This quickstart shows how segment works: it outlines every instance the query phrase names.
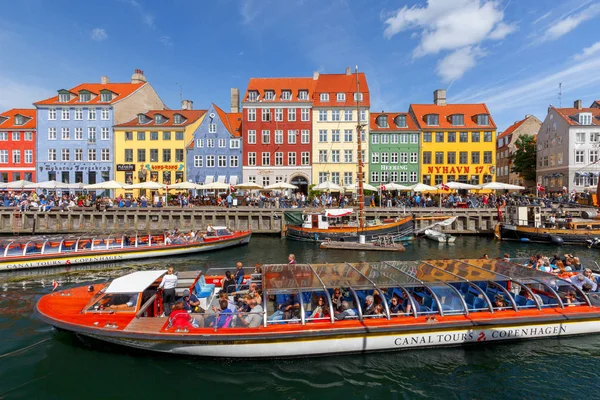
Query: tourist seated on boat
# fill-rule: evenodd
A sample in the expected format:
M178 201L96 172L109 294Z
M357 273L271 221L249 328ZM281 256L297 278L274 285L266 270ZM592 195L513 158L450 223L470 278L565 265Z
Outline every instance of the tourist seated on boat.
M249 312L250 310L248 303L252 298L252 296L248 294L246 294L238 298L237 302L236 311L241 312Z
M402 303L400 299L397 295L393 295L393 296L390 303L390 313L393 314L400 314L404 312L403 308L402 307Z
M183 239L181 235L177 235L179 236L174 237L172 241L172 244L181 245L179 244L184 244L186 243L184 239Z
M575 294L573 291L569 291L565 294L565 298L563 302L565 305L566 306L575 306L576 300Z
M357 315L356 311L354 309L350 309L350 305L347 301L343 301L342 303L341 312L334 313L335 319L338 320L343 320L347 318L349 319L353 317L356 317Z
M376 304L374 308L374 313L371 315L373 315L377 318L381 318L385 317L384 306L381 304Z
M318 296L317 303L309 317L309 318L314 319L323 318L327 318L330 316L330 312L329 308L326 304L326 302L324 296Z
M167 329L173 328L178 329L186 329L197 328L201 327L199 323L184 309L184 304L180 302L173 305L169 318L168 322Z
M333 292L332 301L333 306L334 310L335 313L339 313L343 311L342 306L343 301L343 296L340 288L335 288Z
M375 314L375 308L374 297L370 295L366 296L364 305L363 310L363 315L371 315Z
M138 300L138 293L117 293L115 294L110 294L103 297L103 301L102 305L105 310L126 310L131 311L135 310Z
M184 309L189 312L199 312L199 308L200 302L198 298L192 293L187 289L183 291L183 296L181 300L182 301L184 305Z
M497 294L494 299L494 307L498 309L502 309L507 307L509 305L508 304L505 298L502 294Z
M521 296L525 297L527 301L526 306L534 306L535 304L534 295L540 304L543 304L543 300L542 300L541 296L536 293L533 294L533 297L530 292L523 288L520 293Z
M236 283L234 278L230 271L226 271L225 273L225 277L223 280L222 286L222 290L226 293L230 293L235 291Z
M275 307L276 311L270 316L268 318L269 321L290 320L294 318L299 318L299 314L300 306L299 300L297 296L289 294L290 295L279 295L275 296Z
M585 276L582 274L577 274L579 275L575 275L570 278L570 282L580 289L583 289L584 284L588 284L591 286L590 290L595 292L597 289L597 284L589 278Z
M174 242L173 241L170 234L168 234L167 236L166 234L165 241L165 245L170 245Z
M242 327L255 328L261 326L263 321L263 309L261 305L257 303L256 299L252 299L247 302L251 310L251 311L245 315L238 313L237 317L238 317L237 321L236 326Z
M210 322L209 327L214 327L216 321L217 328L229 328L232 321L233 317L232 309L231 311L228 307L228 300L219 300L219 309L216 310L217 317Z
M591 269L589 268L584 268L583 275L590 280L595 283L598 284L598 278L594 276Z

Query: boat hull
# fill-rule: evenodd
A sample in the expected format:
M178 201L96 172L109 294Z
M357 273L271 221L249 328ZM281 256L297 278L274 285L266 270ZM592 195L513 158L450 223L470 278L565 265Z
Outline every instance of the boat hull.
M456 239L456 237L439 232L431 232L428 230L426 230L425 233L426 238L441 243L454 243Z
M100 250L46 254L33 256L0 258L0 270L15 270L51 267L58 266L120 261L138 259L190 254L227 248L242 245L249 243L251 236L251 232L241 232L230 237L217 240L212 240L190 244L178 245L162 245L125 248L115 248Z
M543 228L538 228L505 224L500 224L499 231L501 240L509 240L525 242L543 243L550 244L588 245L587 241L596 238L600 238L600 231L596 230L586 230L578 229L574 230Z
M377 237L384 235L392 235L399 238L397 240L411 240L414 230L414 222L412 216L409 216L392 223L385 223L380 225L368 226L360 233L357 227L331 227L327 229L305 228L298 226L287 225L286 237L293 240L316 242L321 242L327 240L357 242L359 241L359 235L365 235L365 241L375 241Z

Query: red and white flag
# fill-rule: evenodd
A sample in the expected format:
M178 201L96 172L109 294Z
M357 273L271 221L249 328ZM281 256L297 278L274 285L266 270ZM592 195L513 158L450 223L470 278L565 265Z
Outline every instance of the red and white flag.
M52 283L53 291L57 289L59 285L59 283L55 280L53 280Z
M381 191L385 191L386 190L386 186L382 184L381 186L380 184L380 189Z
M230 185L230 192L234 192L235 191L235 187L231 184Z
M545 191L545 188L539 183L537 183L537 191Z
M440 188L443 190L450 190L450 187L447 185L443 183L442 183Z

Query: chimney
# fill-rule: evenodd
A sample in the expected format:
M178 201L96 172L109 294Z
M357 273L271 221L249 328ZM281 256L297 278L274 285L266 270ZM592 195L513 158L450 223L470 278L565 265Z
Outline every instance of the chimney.
M345 73L347 74L345 75L349 75L347 76L351 75L351 69L350 67L346 67Z
M133 76L132 74L131 83L134 84L139 83L143 83L147 82L147 81L142 70L138 69L135 69Z
M101 76L101 84L106 84L110 83L109 77L107 76Z
M182 100L181 105L181 109L184 110L192 110L193 108L193 101L191 100Z
M319 72L317 71L316 70L313 74L313 80L318 80L319 76Z
M239 113L239 109L240 93L239 88L231 88L230 95L230 112L233 113Z
M574 108L578 109L579 110L583 109L582 108L582 100L576 100L574 103Z
M446 89L438 89L434 91L434 103L435 105L444 106L447 104L446 101Z

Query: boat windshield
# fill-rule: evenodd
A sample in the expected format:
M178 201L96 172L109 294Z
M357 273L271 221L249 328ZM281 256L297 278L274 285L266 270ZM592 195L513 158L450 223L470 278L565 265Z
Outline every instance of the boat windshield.
M112 311L119 312L132 312L136 310L140 294L141 293L106 293L86 309L87 312L108 312Z

